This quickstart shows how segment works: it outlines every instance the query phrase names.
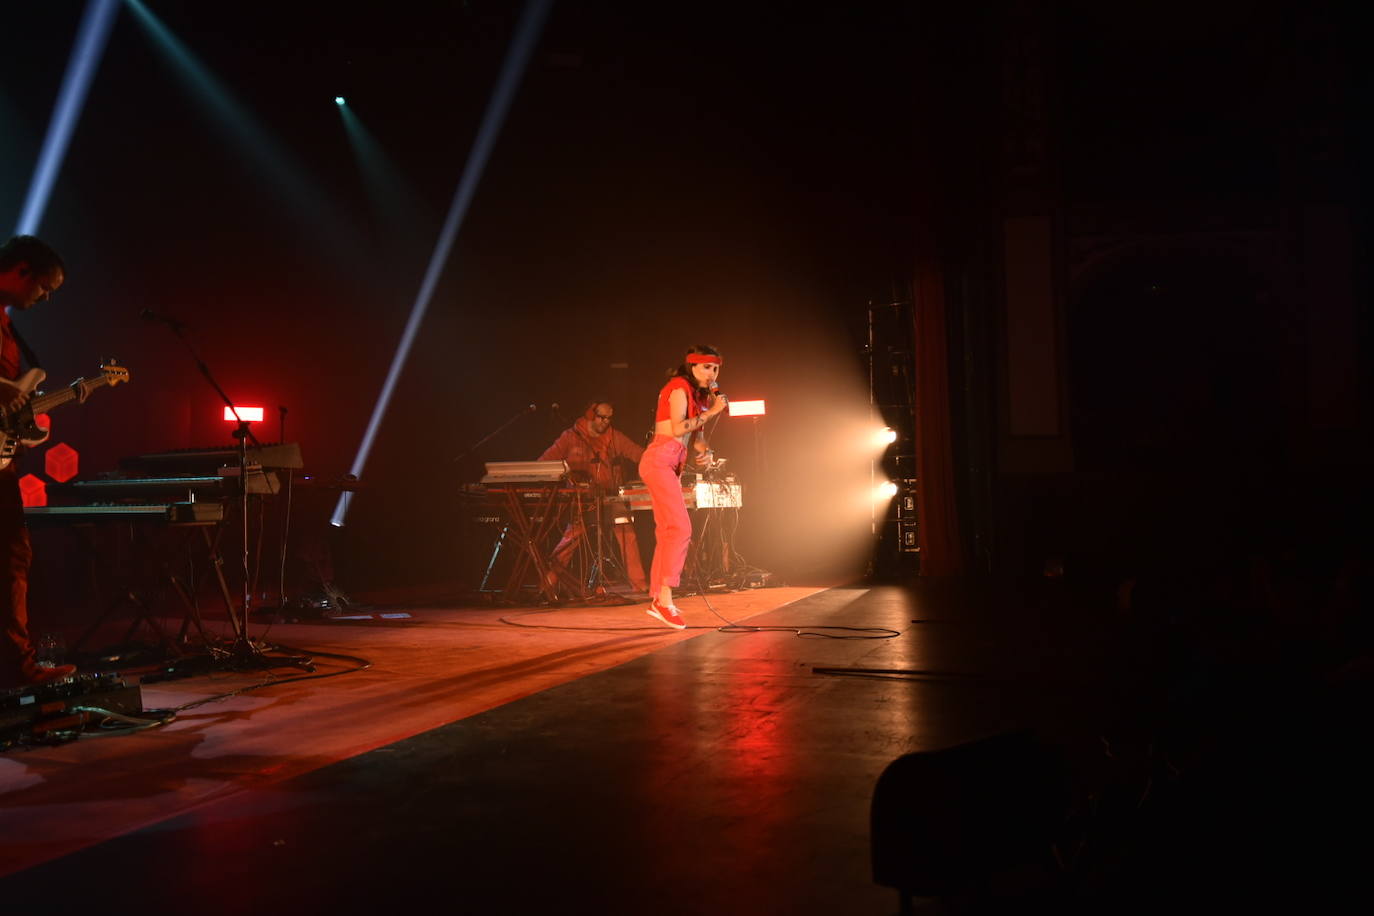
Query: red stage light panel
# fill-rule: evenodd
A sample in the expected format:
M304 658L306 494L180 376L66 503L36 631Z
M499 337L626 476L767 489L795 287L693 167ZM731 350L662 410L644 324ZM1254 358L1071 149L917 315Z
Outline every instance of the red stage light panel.
M762 416L766 414L766 404L763 399L755 400L731 401L728 405L728 412L730 416Z
M263 420L264 414L264 408L260 407L249 407L234 405L242 421L259 422ZM237 422L233 412L227 405L223 410L223 419L226 421Z
M79 467L79 455L77 451L65 443L58 443L47 450L44 455L45 469L48 476L58 483L64 483L77 475Z
M32 474L26 474L18 481L24 507L37 507L46 506L48 501L46 490L46 484L39 478Z

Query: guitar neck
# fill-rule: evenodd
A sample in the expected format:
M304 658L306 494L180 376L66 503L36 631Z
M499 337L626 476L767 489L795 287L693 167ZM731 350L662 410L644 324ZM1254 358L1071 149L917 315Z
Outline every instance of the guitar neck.
M79 393L70 386L34 398L31 402L32 411L35 415L45 413L61 405L77 399ZM83 380L80 384L92 389L108 384L108 378L103 376L95 379Z

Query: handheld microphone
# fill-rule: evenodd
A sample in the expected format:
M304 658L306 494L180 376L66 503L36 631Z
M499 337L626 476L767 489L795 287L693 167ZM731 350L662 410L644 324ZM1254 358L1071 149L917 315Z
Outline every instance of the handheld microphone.
M724 399L726 397L715 380L711 380L708 386L711 393L717 397Z

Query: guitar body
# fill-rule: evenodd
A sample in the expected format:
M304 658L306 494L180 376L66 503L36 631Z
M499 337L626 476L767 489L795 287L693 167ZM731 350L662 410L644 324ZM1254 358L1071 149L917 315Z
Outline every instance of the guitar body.
M24 404L13 413L0 412L0 465L1 470L10 464L19 445L36 445L47 439L48 432L37 426L32 409L32 399L26 397ZM12 383L28 396L46 379L46 373L42 369L31 368Z
M0 410L0 469L8 468L19 445L34 446L47 440L51 431L36 424L35 417L73 400L83 401L97 387L130 380L128 370L111 362L101 366L102 376L90 380L78 379L66 388L50 393L26 397L23 404L14 411ZM31 395L47 377L41 369L29 369L12 384L26 395Z

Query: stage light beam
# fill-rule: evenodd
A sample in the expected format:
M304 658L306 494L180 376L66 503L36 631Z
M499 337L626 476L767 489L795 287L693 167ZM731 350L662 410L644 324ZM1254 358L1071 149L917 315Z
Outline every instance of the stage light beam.
M433 230L425 228L438 221L431 217L429 208L379 142L367 128L350 105L343 103L336 108L372 207L374 219L381 225L382 235L399 251L403 249L408 257L411 251L421 249Z
M550 9L552 0L528 0L505 60L436 244L396 352L351 469L354 477L361 477L375 437L388 408L394 389L481 177ZM348 500L342 495L331 518L331 525L342 528L347 513Z
M89 0L78 31L76 40L16 230L16 234L36 234L38 230L93 78L103 54L113 22L119 7L119 0Z
M276 137L192 51L140 0L124 0L135 20L168 66L176 73L183 88L196 100L210 127L223 135L240 154L241 160L263 178L263 185L277 194L282 205L273 208L295 222L296 230L340 263L363 263L367 252L353 221L317 179L315 171L305 166L284 142Z

